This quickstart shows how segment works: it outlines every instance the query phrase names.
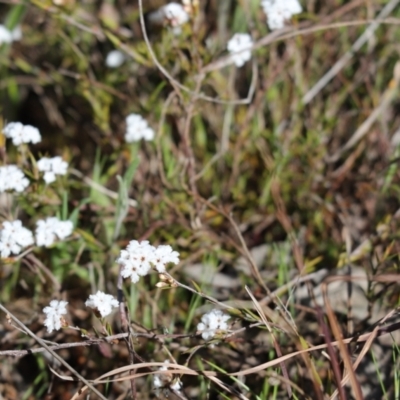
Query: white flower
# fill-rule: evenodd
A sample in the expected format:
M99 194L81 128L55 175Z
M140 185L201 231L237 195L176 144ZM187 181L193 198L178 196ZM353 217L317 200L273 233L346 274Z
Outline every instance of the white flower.
M8 43L9 44L13 42L13 41L17 41L21 40L22 36L22 32L20 26L15 27L11 32L7 27L3 26L5 25L0 24L0 45L4 43Z
M11 32L12 41L20 41L22 38L22 31L20 26L19 25L15 27Z
M150 245L148 241L143 241L139 242L135 240L129 242L129 244L126 249L121 251L119 257L116 262L123 267L121 271L121 275L125 278L130 278L133 283L137 283L140 277L147 275L151 268L151 262L154 256L155 248Z
M54 182L56 179L56 175L64 175L67 173L68 163L62 160L61 156L57 156L52 158L44 157L37 162L38 170L44 172L44 179L47 184Z
M34 243L33 236L32 232L26 228L22 226L22 222L20 220L10 221L12 222L7 221L3 222L3 228L0 232L0 253L2 258L7 258L12 253L16 255L20 253L22 249L31 245Z
M176 35L181 33L181 26L189 21L189 15L181 4L172 2L161 8L162 12L167 23L171 26L173 31Z
M124 54L120 51L118 50L113 50L108 53L106 57L105 63L107 67L112 68L117 68L121 66L124 62L126 58Z
M63 301L51 300L50 305L44 308L43 311L46 315L46 320L45 318L44 324L47 328L48 333L50 333L54 330L59 330L62 325L63 319L62 315L67 314L66 306L69 302Z
M168 245L159 245L155 250L153 258L152 263L159 273L165 272L165 264L169 263L178 264L179 262L179 254L177 251L173 251L172 247Z
M23 143L31 143L35 144L41 142L41 137L40 133L38 129L30 125L24 125L19 122L11 122L6 125L3 130L4 136L12 140L13 144L17 146Z
M226 322L230 317L229 315L225 314L220 310L214 309L209 312L203 315L200 322L197 326L197 330L202 333L202 337L204 340L208 340L214 337L218 330L224 331L228 329L228 326Z
M271 30L282 29L285 25L285 21L289 20L293 15L298 14L302 12L302 8L298 0L262 0L261 5L264 11L267 16L267 21L268 25Z
M72 221L68 220L64 221L59 221L55 224L54 228L54 232L60 240L63 240L69 236L73 231L73 225Z
M11 43L12 41L12 35L11 33L4 25L0 24L0 45L4 43Z
M253 41L250 35L246 33L236 33L228 42L227 49L231 55L231 59L237 67L242 67L247 61L251 59L251 49Z
M148 19L150 23L158 26L163 25L167 25L171 27L174 34L180 34L182 25L189 21L189 14L181 4L175 2L171 2L163 6L157 10L152 12L148 15Z
M189 21L189 16L182 5L178 3L174 2L171 2L162 7L163 12L170 25L173 27L180 26L184 24Z
M18 192L23 192L29 185L29 181L24 174L17 166L13 165L4 166L0 167L0 193L1 193L7 190L14 190Z
M55 242L57 237L61 240L63 240L72 233L73 229L73 225L72 221L61 221L55 217L50 217L45 220L38 220L36 224L37 224L36 233L35 231L36 238L36 242L37 246L42 246L49 247Z
M112 308L118 307L119 303L112 295L106 294L102 291L98 291L95 295L90 295L88 300L85 303L86 306L95 309L97 309L103 318L110 314L112 312Z
M165 265L169 263L179 264L179 254L177 251L173 251L172 247L168 245L161 245L156 248L147 241L139 242L135 240L131 240L125 251L121 249L120 257L115 261L122 266L121 275L125 278L130 278L133 283L138 282L139 278L148 274L152 266L160 273L165 272Z
M126 117L127 130L125 134L125 140L129 143L138 141L142 139L149 141L154 139L155 134L153 129L148 125L147 121L137 114L131 114Z
M179 378L174 378L173 374L168 373L164 373L166 374L154 374L153 381L153 385L156 390L158 390L162 388L169 388L173 390L178 391L182 388L182 384ZM171 362L168 360L164 360L164 365L159 368L159 371L167 371L168 369L168 364Z

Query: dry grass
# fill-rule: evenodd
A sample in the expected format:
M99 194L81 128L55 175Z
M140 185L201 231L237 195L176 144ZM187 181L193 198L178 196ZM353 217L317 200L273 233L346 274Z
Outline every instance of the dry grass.
M84 399L87 384L102 393L89 398L126 399L154 399L151 376L166 358L172 360L167 374L180 374L184 390L170 394L170 398L207 399L398 399L400 395L397 309L398 303L399 176L399 1L342 1L308 2L305 12L282 31L269 33L258 1L201 1L180 36L147 25L147 13L164 2L145 1L142 24L139 4L123 0L107 2L65 1L61 8L42 0L0 5L10 24L22 22L23 40L0 48L0 91L3 122L17 120L39 127L44 141L32 148L33 155L58 154L71 163L71 173L52 187L40 187L16 199L2 196L2 218L18 217L33 228L35 219L57 214L74 218L77 227L72 238L49 249L34 249L1 265L0 299L1 307L0 394L1 399ZM181 253L181 263L168 271L167 288L159 289L155 273L134 285L123 283L127 321L120 312L109 318L111 332L107 336L83 302L98 289L117 295L118 267L115 262L120 250L132 239L170 245ZM231 315L230 330L220 336L212 348L195 331L201 315L215 305ZM237 31L250 31L255 41L252 61L239 69L227 64L226 42ZM54 297L69 301L68 323L87 332L67 328L49 336L43 326L42 308ZM129 145L124 142L125 117L132 111L143 115L157 132L155 141ZM118 70L105 67L105 55L114 48L122 50L128 58ZM21 156L9 144L3 154L4 164ZM362 47L354 44L369 31Z

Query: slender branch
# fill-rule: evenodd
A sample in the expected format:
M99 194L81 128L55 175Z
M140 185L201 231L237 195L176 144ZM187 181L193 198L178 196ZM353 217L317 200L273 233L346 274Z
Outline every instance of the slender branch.
M90 178L86 176L79 171L75 169L71 169L70 172L81 179L88 185L99 192L106 195L111 198L115 200L117 200L119 195L118 193L108 189ZM132 199L126 199L130 207L136 208L138 204L136 200Z
M97 389L82 376L51 348L51 346L47 345L45 341L37 336L16 317L7 309L0 303L0 309L6 313L13 321L31 337L36 341L56 359L82 382L91 390L96 394L103 400L107 400L107 398L102 395Z
M348 62L361 47L368 41L380 24L381 22L380 20L387 17L395 8L399 3L400 0L391 0L386 5L381 11L375 20L373 20L371 24L352 46L332 67L304 96L302 100L305 105L311 102L312 99L326 86L328 82L332 80L338 73Z

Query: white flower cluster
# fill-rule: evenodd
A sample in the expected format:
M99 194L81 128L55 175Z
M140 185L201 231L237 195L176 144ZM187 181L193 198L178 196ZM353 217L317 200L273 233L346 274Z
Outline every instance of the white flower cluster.
M39 131L37 128L30 125L24 125L20 122L11 122L6 125L3 130L4 136L12 140L13 144L17 146L23 143L31 143L35 144L41 142L41 136Z
M126 58L125 54L123 53L119 50L112 50L107 54L106 58L105 63L108 68L117 68L121 66L124 62Z
M22 226L22 222L20 220L16 220L11 222L7 221L3 222L3 228L0 232L0 253L2 258L6 258L10 256L11 253L15 255L19 254L23 248L30 246L34 243L33 236L32 232L26 228Z
M181 29L180 27L184 24L189 21L189 16L182 5L178 3L172 2L160 8L164 15L164 17L168 24L172 27L175 34L181 34Z
M52 158L44 157L40 159L37 164L39 171L44 172L44 179L47 184L54 182L56 179L56 175L64 175L67 173L68 163L62 160L61 156L57 156Z
M163 25L167 25L171 27L174 34L180 34L182 25L189 21L189 14L181 4L175 2L171 2L161 7L157 10L152 12L148 15L148 19L150 23L158 26Z
M55 217L50 217L44 220L38 220L36 224L37 224L36 232L36 244L39 246L44 246L49 247L55 242L57 237L62 240L69 236L73 230L73 225L72 221L61 221Z
M18 192L23 192L29 185L29 181L21 170L15 165L4 166L0 167L0 193L4 192L8 190L14 190Z
M4 42L9 44L15 41L17 41L21 40L22 36L22 32L20 26L15 27L12 31L5 27L4 25L0 24L0 44L1 46Z
M157 391L163 388L178 391L182 388L182 384L179 378L174 378L172 374L168 373L163 373L165 374L155 374L153 379L153 383L154 387ZM167 371L168 369L169 360L165 360L164 365L159 368L159 371Z
M49 306L45 307L43 311L46 315L45 319L44 324L47 328L49 334L54 330L59 330L64 323L64 319L62 316L67 313L66 307L69 302L63 301L52 300ZM112 295L106 294L100 291L99 291L94 295L90 295L88 300L86 301L85 305L92 308L97 310L103 318L111 313L113 307L118 307L119 303Z
M227 42L227 49L231 55L231 59L237 67L242 67L247 61L251 59L251 49L253 41L250 35L246 33L237 33Z
M125 135L125 139L127 143L130 143L138 141L142 139L149 141L154 139L155 134L153 128L149 127L148 122L144 119L140 115L131 113L126 118L127 129Z
M285 21L289 20L293 15L298 14L302 12L302 8L298 0L262 0L261 5L264 11L267 16L267 21L268 25L271 30L282 29L285 25Z
M178 264L179 262L179 253L172 250L171 246L167 245L161 245L156 248L147 241L143 241L139 242L134 240L129 242L126 250L121 250L120 255L116 262L123 267L121 271L122 278L130 278L133 283L138 282L139 278L148 274L152 266L160 273L165 272L165 265L169 263Z
M105 317L112 312L112 308L118 307L119 303L112 295L104 293L105 292L99 291L96 294L90 295L88 300L85 303L86 306L98 311L103 319Z
M7 221L3 222L3 228L0 232L0 254L2 258L8 257L11 253L16 255L20 253L22 249L35 243L32 232L23 226L21 220L16 220L11 222ZM50 246L55 242L56 238L63 240L73 232L73 223L70 221L61 221L55 217L45 219L37 221L36 236L36 244L39 246Z
M230 316L217 309L213 309L207 313L202 316L201 321L197 326L197 331L201 332L203 340L208 340L212 338L216 335L217 331L225 331L229 328L226 322L230 317Z
M47 328L48 333L50 333L54 330L58 330L61 329L63 323L63 319L62 315L67 314L66 306L69 302L63 301L51 300L50 305L44 308L43 311L46 315L46 320L45 318L44 324Z

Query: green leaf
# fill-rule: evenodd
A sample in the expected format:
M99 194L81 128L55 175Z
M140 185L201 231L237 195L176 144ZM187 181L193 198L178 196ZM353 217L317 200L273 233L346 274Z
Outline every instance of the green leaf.
M25 2L12 7L7 16L5 21L5 25L9 30L13 30L18 24L20 24L26 12L27 8Z

